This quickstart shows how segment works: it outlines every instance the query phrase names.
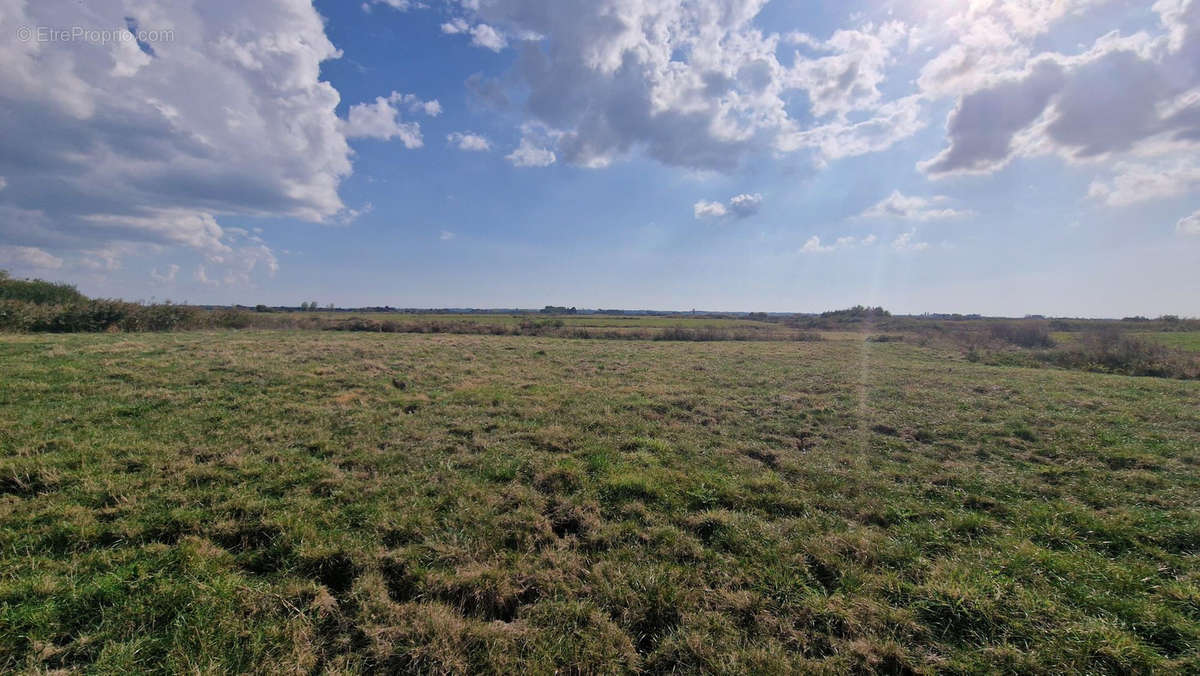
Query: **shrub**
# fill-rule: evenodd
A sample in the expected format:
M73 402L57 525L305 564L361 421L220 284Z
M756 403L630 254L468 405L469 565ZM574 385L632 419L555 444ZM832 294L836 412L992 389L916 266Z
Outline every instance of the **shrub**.
M892 316L890 312L881 307L870 307L858 305L848 309L822 312L820 316L822 318L850 322L887 318Z
M1200 358L1193 354L1172 350L1161 344L1125 334L1114 328L1108 327L1082 335L1077 345L1044 355L1045 360L1063 367L1130 375L1193 379L1200 378Z
M53 305L86 302L87 298L73 286L65 283L54 283L41 280L19 280L10 278L6 271L0 270L0 300L22 301L37 304L48 304Z
M1040 321L1034 322L1007 322L992 324L990 328L990 334L995 339L1013 345L1025 348L1048 348L1054 346L1047 324Z

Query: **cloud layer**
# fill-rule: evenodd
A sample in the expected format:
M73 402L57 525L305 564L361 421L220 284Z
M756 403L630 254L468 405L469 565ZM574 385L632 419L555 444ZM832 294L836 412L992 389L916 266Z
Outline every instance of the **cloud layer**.
M183 247L206 256L210 266L237 277L246 271L245 259L266 260L265 244L230 235L216 220L225 215L289 217L317 222L333 219L345 209L337 189L353 169L347 137L398 138L410 148L420 144L419 126L398 120L400 110L437 114L438 104L396 94L351 108L346 122L336 116L339 93L320 77L320 64L341 54L326 37L322 19L307 0L214 0L121 2L117 0L93 0L83 13L77 3L0 2L0 33L12 37L20 26L76 26L107 30L133 25L163 37L152 45L123 40L100 43L0 39L0 173L10 185L0 192L0 238L11 246L58 252L52 259L103 269L119 266L123 254ZM25 254L24 259L53 262Z
M514 75L526 86L525 110L535 120L560 133L553 151L567 163L593 167L604 166L638 148L665 164L706 169L732 170L751 151L810 149L833 158L882 148L915 131L916 100L884 103L879 88L887 68L906 40L906 28L898 23L838 31L828 40L763 32L753 22L767 0L697 0L685 3L638 0L494 0L462 3L462 13L441 27L448 34L470 34L475 44L495 50L515 49ZM805 93L812 104L801 119L788 112L788 101L794 93ZM778 56L791 50L795 63L785 66ZM817 56L800 56L800 49L819 52Z
M1128 154L1146 156L1193 150L1200 144L1200 3L1193 0L1160 0L1153 7L1162 28L1156 37L1146 33L1124 36L1116 32L1100 37L1084 52L1072 55L1048 52L1021 60L1028 50L1014 49L1010 58L991 58L986 69L976 63L961 74L961 86L970 90L961 97L947 124L948 147L920 167L932 175L991 172L1022 155L1056 154L1076 163ZM1048 14L1020 23L1041 31L1055 16ZM994 41L997 49L1021 43L998 28L1002 36ZM1059 8L1095 3L1063 2ZM965 55L967 48L961 43L951 48Z

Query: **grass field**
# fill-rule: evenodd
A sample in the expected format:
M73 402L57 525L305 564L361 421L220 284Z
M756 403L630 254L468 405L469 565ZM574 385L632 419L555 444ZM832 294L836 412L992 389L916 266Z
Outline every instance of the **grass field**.
M773 328L773 323L749 319L718 317L673 315L667 316L588 314L584 315L501 314L479 313L459 314L449 313L349 312L293 312L273 313L297 319L316 318L328 321L351 318L366 318L381 321L392 321L415 323L439 321L446 322L468 322L509 326L515 326L524 321L557 321L568 327L589 328L656 328L673 327L696 328Z
M847 338L813 342L625 342L505 336L243 331L104 335L0 335L0 671L89 670L104 672L658 672L775 673L791 671L1127 673L1200 672L1200 382L970 364L958 351Z
M1170 348L1200 353L1200 332L1171 332L1149 333L1143 335Z

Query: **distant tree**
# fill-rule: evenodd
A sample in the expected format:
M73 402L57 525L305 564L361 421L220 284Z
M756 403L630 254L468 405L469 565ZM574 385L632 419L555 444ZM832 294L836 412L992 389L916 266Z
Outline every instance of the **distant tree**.
M266 305L262 304L257 304L254 311L261 313L266 313L272 311Z
M821 318L829 318L847 320L856 320L886 318L891 316L891 313L881 307L868 307L861 305L858 305L844 310L830 311L821 313Z

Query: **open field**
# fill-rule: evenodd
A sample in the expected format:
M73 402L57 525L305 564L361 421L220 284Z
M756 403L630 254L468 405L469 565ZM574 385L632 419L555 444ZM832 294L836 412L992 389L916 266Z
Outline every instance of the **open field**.
M1191 331L1185 332L1148 333L1144 336L1171 348L1198 353L1200 353L1200 332Z
M540 337L275 331L0 336L0 669L195 672L403 671L513 673L668 671L755 672L1197 672L1200 656L1200 382L972 364L959 351L905 342L869 343L849 332L820 342L587 341Z
M389 312L291 312L271 313L297 320L315 317L326 322L351 318L412 323L435 322L469 322L514 327L525 321L552 320L562 322L563 326L583 328L655 328L674 327L697 328L768 328L774 326L771 322L749 319L725 317L673 315L669 316L584 314L580 315L545 315L538 313L508 314L473 313L419 313Z

